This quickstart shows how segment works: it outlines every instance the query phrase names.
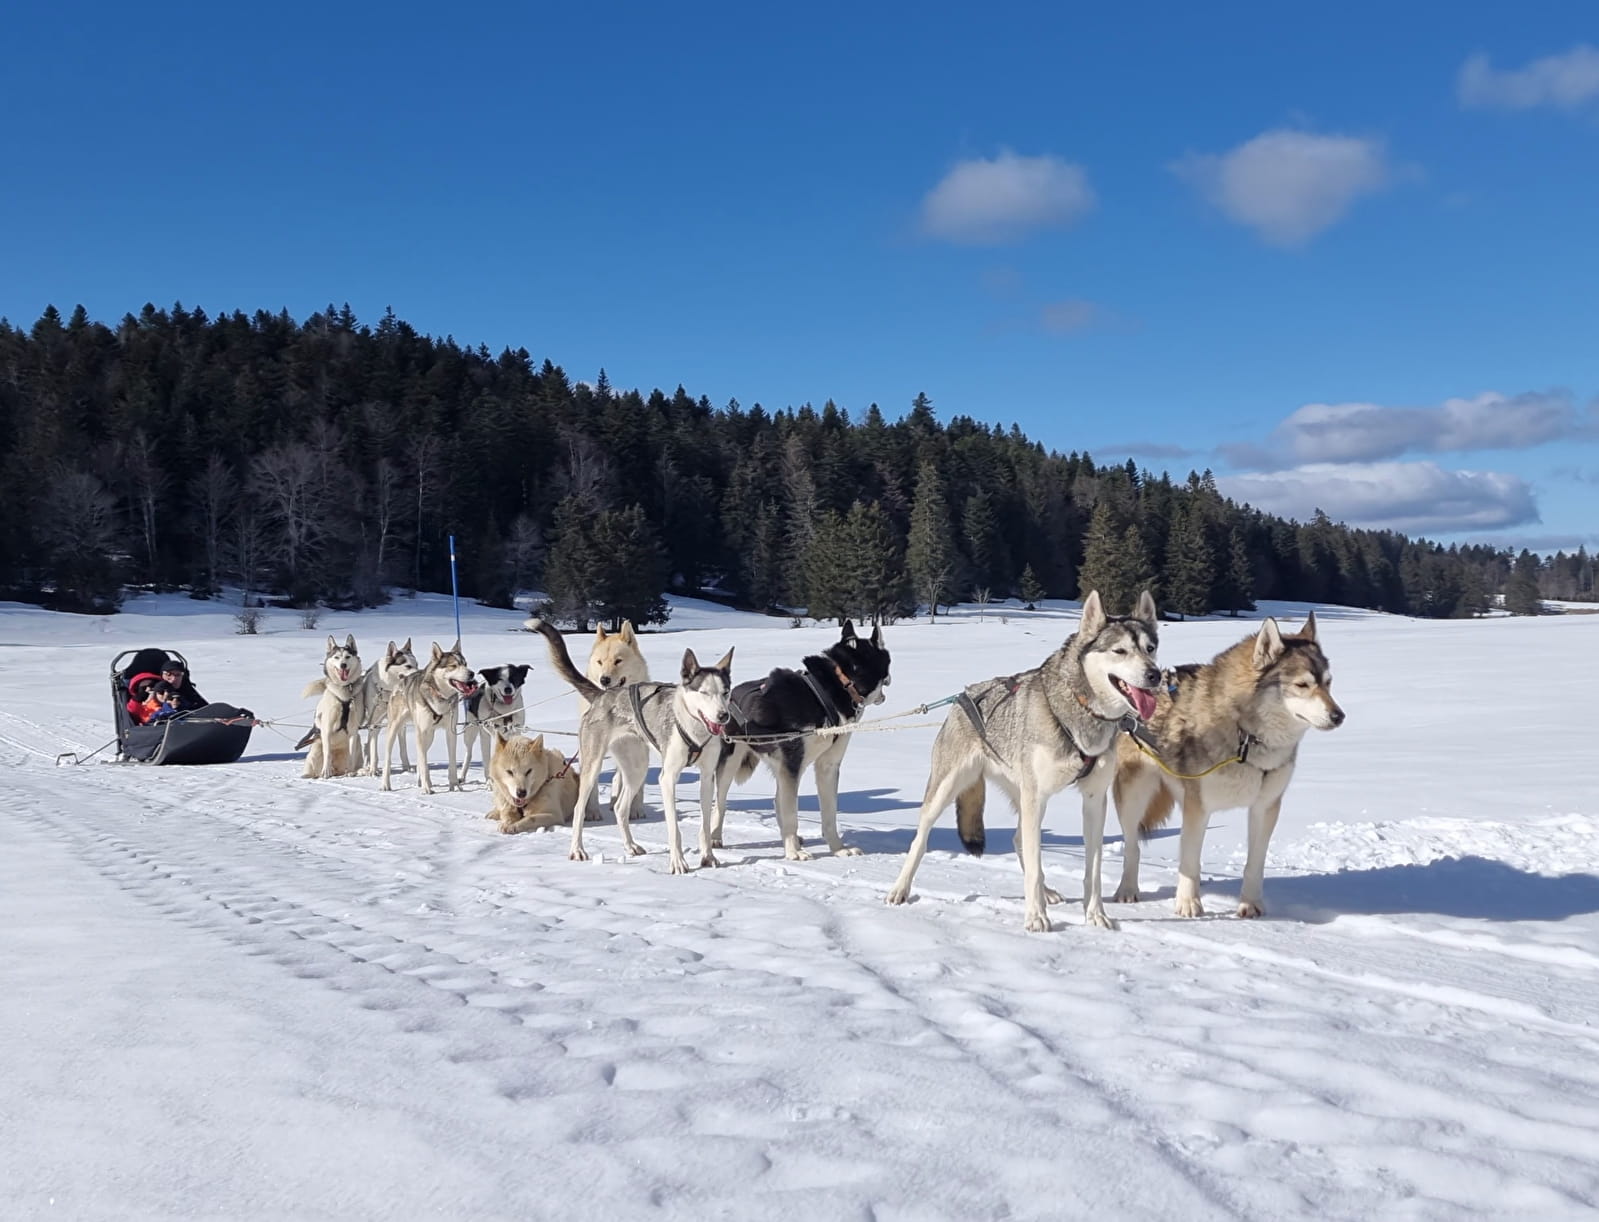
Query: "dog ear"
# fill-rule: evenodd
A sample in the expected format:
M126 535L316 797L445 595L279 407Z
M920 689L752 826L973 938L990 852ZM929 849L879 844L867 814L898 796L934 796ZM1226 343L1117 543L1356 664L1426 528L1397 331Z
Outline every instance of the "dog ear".
M334 652L338 647L335 638L330 634L327 639L327 653L330 654Z
M1153 624L1158 623L1158 612L1155 601L1150 591L1146 588L1141 594L1134 612L1134 618Z
M352 633L347 635L345 647L352 653L358 652L355 640Z
M485 684L494 684L498 682L502 668L495 667L478 671L478 675Z
M531 668L529 664L514 664L509 667L511 674L511 678L513 683L519 686L525 683L527 675Z
M636 644L636 632L634 626L630 620L624 620L621 625L620 634L623 641L628 645L632 645Z
M397 653L396 643L391 639L387 645L386 656L391 659L395 657Z
M1091 591L1083 603L1079 632L1086 639L1097 635L1106 626L1107 620L1098 589Z
M1311 609L1303 627L1297 635L1299 639L1310 641L1316 641L1316 625L1315 612Z
M454 653L458 655L461 653L461 642L459 637L457 637L452 646L450 652Z
M730 647L726 654L715 665L714 669L725 671L730 673L735 647Z
M691 648L686 648L683 657L681 671L681 676L684 681L689 680L700 668L696 656Z
M412 649L412 639L409 636L402 647L402 652L410 652Z
M856 636L854 626L851 620L847 618L842 621L840 641L847 641L854 640Z
M603 623L597 624L595 637L596 643L604 641L608 639L608 634Z
M544 742L544 736L542 733L531 740L530 749L535 752L541 752L545 749Z
M1253 656L1253 665L1258 670L1264 670L1278 660L1284 652L1285 646L1280 630L1274 618L1268 617L1262 625L1255 642Z
M881 626L879 623L874 628L870 641L873 647L879 649L883 648L883 640Z
M431 650L432 661L436 663L443 657L443 651L436 641L432 643Z

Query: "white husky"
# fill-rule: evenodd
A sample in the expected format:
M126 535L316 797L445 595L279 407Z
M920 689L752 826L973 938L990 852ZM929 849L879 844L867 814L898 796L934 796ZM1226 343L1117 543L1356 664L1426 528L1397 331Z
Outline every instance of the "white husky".
M310 746L302 776L323 778L354 774L360 770L362 761L360 729L365 716L363 669L352 633L342 646L329 634L323 667L325 675L306 686L301 698L320 697L313 716L313 730L301 742Z

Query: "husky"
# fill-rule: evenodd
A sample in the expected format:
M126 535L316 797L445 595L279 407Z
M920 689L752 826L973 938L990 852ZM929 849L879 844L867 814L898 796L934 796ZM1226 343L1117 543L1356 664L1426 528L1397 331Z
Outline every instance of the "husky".
M464 715L462 733L465 755L462 771L463 782L470 770L474 747L481 736L483 744L483 764L487 781L494 741L519 735L525 726L525 712L522 690L531 667L524 664L507 664L478 671L479 683L477 692L462 702Z
M702 753L709 756L701 766L701 859L710 857L712 778L729 714L733 649L712 667L701 666L691 648L684 651L678 684L650 682L600 688L574 667L562 637L551 625L538 620L535 629L544 636L556 672L589 702L579 730L580 778L579 809L585 809L607 754L615 754L618 793L611 806L628 853L637 856L645 851L634 841L626 815L633 796L643 785L652 748L661 756L660 781L667 824L671 873L686 873L676 806L676 785L683 768L699 761ZM570 855L572 860L588 860L582 844L583 818L574 819Z
M1108 617L1096 590L1084 602L1078 630L1036 669L971 685L952 707L934 742L931 768L917 828L899 876L885 899L892 905L906 902L934 822L953 799L961 842L977 855L984 849L985 777L994 779L1018 811L1017 846L1024 875L1025 929L1037 933L1051 929L1045 904L1060 902L1061 896L1044 885L1040 837L1046 801L1074 782L1082 794L1085 861L1084 906L1086 924L1114 929L1102 905L1100 876L1103 827L1115 756L1113 749L1119 731L1153 715L1161 675L1156 665L1158 618L1154 600L1146 589L1130 617Z
M860 850L843 843L837 828L837 802L840 765L850 741L850 734L819 736L810 732L823 727L854 725L867 707L881 703L890 684L890 652L884 647L881 628L875 626L870 638L860 638L849 620L843 622L840 639L819 654L804 658L799 669L777 668L764 679L740 684L732 691L729 738L716 765L717 803L710 848L722 848L722 828L730 785L746 781L761 758L769 765L777 781L776 812L787 860L809 861L812 855L803 847L798 830L798 786L805 769L814 766L823 835L834 856L859 855ZM704 855L701 866L717 865L713 856Z
M401 646L390 640L381 658L363 676L363 697L366 715L363 728L367 730L365 775L376 775L379 733L386 724L390 694L400 679L417 672L420 668L409 637ZM399 741L402 772L411 768L405 735L401 735Z
M302 698L319 697L311 729L296 746L310 748L302 775L307 778L352 775L362 769L362 755L360 729L366 716L363 669L353 634L349 634L341 646L332 635L328 636L322 677L309 684L302 693Z
M636 631L631 621L624 619L618 631L608 633L603 624L597 627L585 670L586 678L602 690L650 680L649 669L638 643ZM597 787L590 794L585 812L585 820L596 823L602 818ZM642 787L633 797L629 817L632 821L644 818ZM587 710L589 701L579 693L578 701L580 718ZM538 619L524 620L524 627L531 631L537 631Z
M1203 915L1199 881L1202 844L1210 813L1239 806L1248 808L1247 856L1236 914L1247 919L1262 916L1262 885L1266 852L1295 763L1300 740L1312 729L1329 731L1343 724L1346 715L1332 697L1330 665L1318 642L1313 611L1298 634L1286 638L1273 618L1266 619L1258 631L1204 664L1177 667L1158 701L1148 729L1159 764L1129 738L1118 746L1113 792L1124 837L1123 875L1114 902L1138 902L1139 834L1161 825L1180 801L1182 818L1175 910L1183 918Z
M462 653L458 639L447 652L433 642L429 661L420 671L400 679L390 694L385 740L382 790L389 791L395 736L404 734L407 724L415 726L417 743L419 787L427 794L433 793L427 754L434 736L441 728L446 736L448 760L448 790L460 788L456 772L455 716L459 700L473 695L477 689L476 680Z
M486 817L498 819L501 832L509 834L537 828L548 828L572 822L579 784L577 773L559 752L545 747L543 735L530 739L522 735L490 736L485 743L493 742L492 757L485 763L495 804Z

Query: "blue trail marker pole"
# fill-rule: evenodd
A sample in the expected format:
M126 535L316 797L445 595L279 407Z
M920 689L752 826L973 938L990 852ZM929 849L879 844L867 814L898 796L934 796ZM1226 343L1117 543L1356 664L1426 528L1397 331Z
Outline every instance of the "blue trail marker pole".
M453 602L457 642L461 636L458 589L456 567L456 556L455 537L452 533L449 537L449 554Z

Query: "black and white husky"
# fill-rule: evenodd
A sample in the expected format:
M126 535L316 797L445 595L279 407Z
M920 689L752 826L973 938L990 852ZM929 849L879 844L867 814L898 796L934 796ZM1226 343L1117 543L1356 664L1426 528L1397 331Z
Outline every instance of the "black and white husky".
M531 667L525 664L507 664L478 670L479 685L476 694L462 700L464 757L462 777L469 773L475 744L482 738L482 759L486 781L495 741L518 736L525 726L525 709L522 690Z
M815 730L854 724L867 707L883 702L890 681L890 657L878 626L867 639L857 635L852 623L845 619L839 640L821 653L804 658L799 669L775 668L765 679L740 684L732 691L730 740L717 764L717 804L710 845L721 848L728 788L749 778L758 759L767 762L777 779L776 811L786 859L810 860L798 833L798 787L806 767L815 769L823 835L834 855L856 855L861 851L844 844L836 826L839 771L851 737L846 733L816 735ZM705 864L716 864L707 850Z

